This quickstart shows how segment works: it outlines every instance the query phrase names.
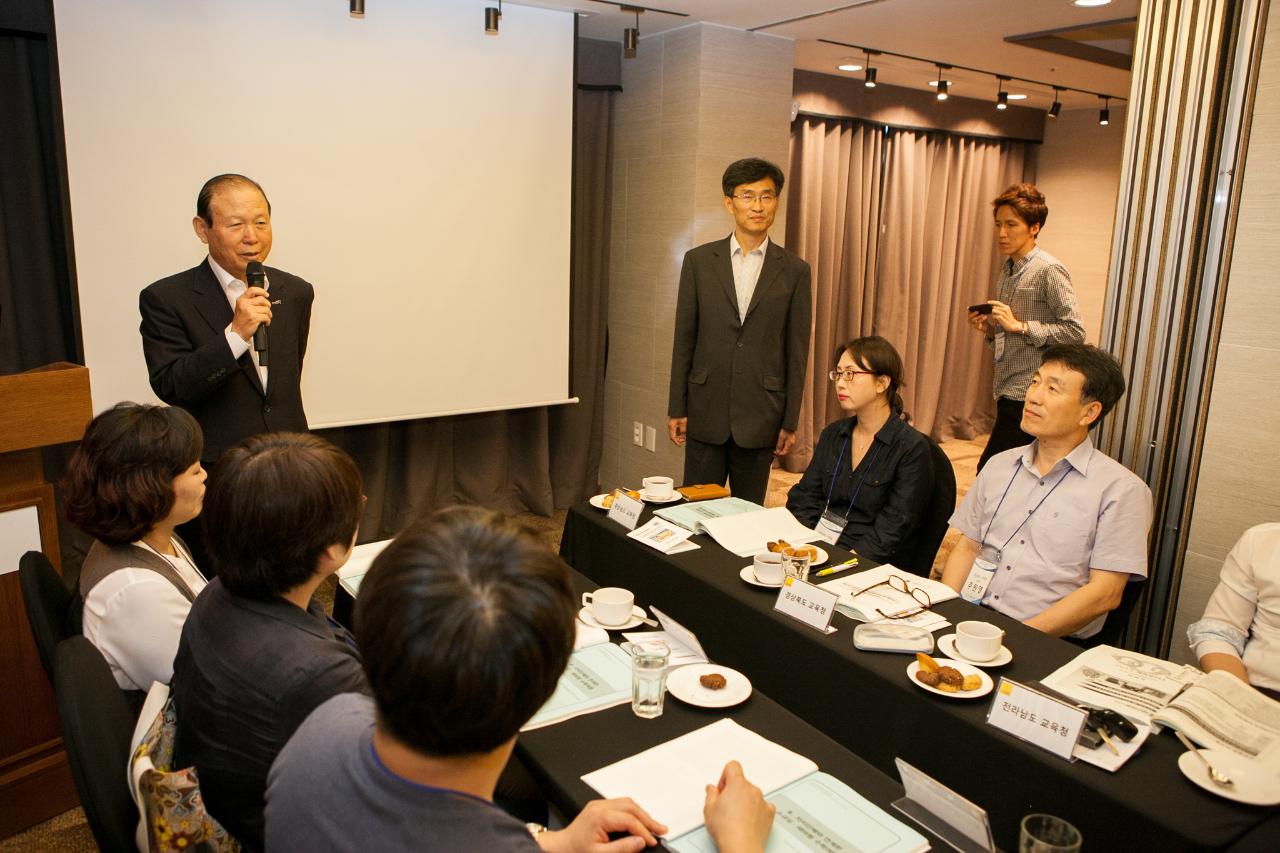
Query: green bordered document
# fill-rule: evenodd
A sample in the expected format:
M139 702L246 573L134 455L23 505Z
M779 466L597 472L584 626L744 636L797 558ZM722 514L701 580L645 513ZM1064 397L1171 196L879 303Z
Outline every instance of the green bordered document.
M528 731L563 721L577 716L602 710L629 702L631 698L631 660L629 655L614 643L600 643L574 651L553 695L521 730Z

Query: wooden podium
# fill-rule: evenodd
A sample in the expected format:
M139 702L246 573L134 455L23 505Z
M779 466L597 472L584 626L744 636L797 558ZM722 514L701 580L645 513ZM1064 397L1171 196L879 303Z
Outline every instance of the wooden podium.
M0 839L76 806L78 801L62 744L52 687L39 658L27 619L15 559L12 565L0 565L0 702ZM57 363L22 373L0 376L0 515L36 511L41 549L61 573L58 527L53 488L43 474L42 447L80 440L92 414L88 369L68 363Z

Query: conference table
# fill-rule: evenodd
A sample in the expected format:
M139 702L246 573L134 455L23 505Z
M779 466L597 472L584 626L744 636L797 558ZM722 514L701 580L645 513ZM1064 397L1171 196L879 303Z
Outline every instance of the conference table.
M935 834L897 812L891 804L905 794L901 784L795 715L756 688L744 703L730 708L708 709L685 704L668 694L662 715L655 719L636 718L628 704L586 714L520 734L515 751L557 809L570 818L599 795L580 778L586 774L727 717L741 725L817 763L821 771L838 779L893 817L923 835L935 851L947 847ZM386 543L373 543L359 548L360 559L340 576L334 602L334 619L350 626L360 581L373 555ZM598 586L575 570L571 573L576 596ZM615 631L610 637L614 642L622 638Z
M990 697L967 700L938 696L916 687L905 672L913 656L861 651L852 644L854 621L837 612L832 623L838 630L829 636L773 609L778 591L749 585L738 574L750 561L724 549L704 534L690 538L700 549L669 556L626 536L626 530L584 501L569 510L561 544L562 557L599 586L622 586L634 592L639 606L657 606L696 634L711 661L742 671L761 692L886 775L896 777L894 758L900 757L988 811L996 844L1016 850L1021 817L1041 811L1068 819L1081 830L1087 849L1144 850L1280 850L1280 809L1242 805L1207 793L1188 781L1175 765L1182 748L1170 733L1151 736L1134 757L1114 774L1082 762L1069 762L987 724ZM956 599L933 607L953 624L972 618L995 623L1004 629L1013 661L989 673L1025 683L1038 681L1079 654L1080 648L990 610ZM826 545L832 564L849 558L849 551ZM638 523L646 523L652 511L647 508Z

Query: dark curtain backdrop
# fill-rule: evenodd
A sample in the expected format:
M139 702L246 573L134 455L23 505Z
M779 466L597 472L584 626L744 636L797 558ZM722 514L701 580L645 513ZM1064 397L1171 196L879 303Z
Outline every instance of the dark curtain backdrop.
M989 429L993 413L990 353L965 321L966 306L990 298L998 266L991 229L990 201L1009 185L1026 178L1029 166L1028 143L895 128L852 119L803 116L793 125L786 243L813 266L815 318L809 370L796 448L783 462L789 471L805 470L822 427L842 415L827 379L836 347L853 337L876 334L889 339L904 357L905 375L904 401L916 427L940 440L973 437Z
M59 182L61 140L55 138L49 45L44 34L0 30L0 374L17 372L57 361L80 361L74 291L68 267L65 216Z

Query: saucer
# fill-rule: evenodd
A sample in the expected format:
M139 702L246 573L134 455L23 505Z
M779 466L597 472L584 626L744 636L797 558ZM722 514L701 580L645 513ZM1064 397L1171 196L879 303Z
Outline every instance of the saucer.
M1208 792L1233 800L1251 805L1268 806L1280 804L1280 779L1259 762L1222 749L1202 749L1202 753L1209 763L1232 779L1233 784L1228 787L1219 786L1212 782L1203 763L1189 751L1183 752L1178 759L1178 767L1187 778Z
M671 670L667 677L666 687L669 693L684 702L705 708L722 708L737 705L744 701L751 695L752 687L746 676L735 670L723 666L707 663L682 666ZM700 684L700 676L716 672L725 678L726 686L715 691Z
M629 629L640 625L646 617L645 611L640 606L633 606L631 619L624 623L617 625L608 625L598 622L591 613L590 607L583 606L576 617L589 627L601 628L607 631L616 631Z
M674 491L668 496L664 498L655 497L650 495L643 490L640 490L641 499L648 503L665 504L681 500L683 497L678 491Z
M1013 658L1011 650L1007 646L1003 646L994 658L986 661L973 660L961 654L955 644L956 635L952 633L939 638L937 644L939 651L947 656L978 667L998 667L1009 663Z
M742 580L752 585L759 587L776 589L782 586L781 581L773 584L763 582L757 579L754 573L754 566L748 565L740 571L739 576Z
M938 658L937 663L942 666L951 666L965 676L977 674L982 682L976 690L962 692L947 692L925 684L914 678L920 666L919 661L912 661L906 669L908 678L915 687L942 696L952 699L973 699L988 695L994 688L994 682L988 674L975 667L957 660Z

